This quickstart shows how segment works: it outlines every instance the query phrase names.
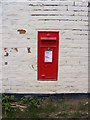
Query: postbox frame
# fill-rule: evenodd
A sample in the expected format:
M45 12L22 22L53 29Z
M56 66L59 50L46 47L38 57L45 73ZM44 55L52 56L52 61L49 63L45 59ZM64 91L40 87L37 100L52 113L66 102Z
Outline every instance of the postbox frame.
M58 63L59 59L58 61L59 57L59 32L57 31L38 31L38 34L37 47L38 45L37 49L38 47L37 52L37 65L38 63L37 68L37 80L42 81L57 81L58 79ZM41 50L40 45L40 41L44 41L44 40L48 41L47 40L53 41L56 42L57 55L56 62L56 77L54 80L53 78L49 79L45 78L47 79L41 79L40 76L40 57L39 59L40 55L40 48ZM47 38L47 37L41 37L41 39L39 34L43 34L41 33L45 34L43 33L47 34L45 33L49 34L48 33L52 34L56 34L56 37L52 36L54 37L48 37L48 40ZM54 55L53 50L52 48L52 62L54 58L53 57L53 53ZM47 64L50 62L45 62L43 63ZM43 56L45 57L45 55ZM45 60L45 58L43 59ZM52 64L51 62L50 64ZM43 47L44 47L44 46L43 45ZM45 47L46 47L46 46L45 45ZM45 53L44 52L44 54L45 54Z

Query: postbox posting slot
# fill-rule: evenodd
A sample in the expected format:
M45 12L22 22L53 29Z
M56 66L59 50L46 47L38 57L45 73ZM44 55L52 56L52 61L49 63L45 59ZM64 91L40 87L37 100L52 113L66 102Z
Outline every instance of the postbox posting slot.
M48 40L52 41L56 41L56 37L41 37L41 41L50 41Z
M41 42L56 42L56 37L49 37L51 38L47 37L41 37Z
M56 40L40 40L43 42L56 42Z

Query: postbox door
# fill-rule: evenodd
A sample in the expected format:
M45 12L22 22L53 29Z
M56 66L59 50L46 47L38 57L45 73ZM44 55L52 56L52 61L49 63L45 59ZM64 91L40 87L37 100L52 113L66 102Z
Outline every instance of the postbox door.
M44 48L41 48L41 62L40 60L41 64L40 69L40 74L41 78L39 79L53 80L55 80L56 76L56 66L55 57L56 53L55 55L56 51L55 53L55 48L50 48L49 51L47 47Z

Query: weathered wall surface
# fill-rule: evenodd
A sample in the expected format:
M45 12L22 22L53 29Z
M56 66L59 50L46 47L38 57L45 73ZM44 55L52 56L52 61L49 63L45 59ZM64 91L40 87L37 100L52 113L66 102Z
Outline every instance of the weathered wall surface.
M90 73L89 75L90 71L90 2L89 0L88 13L88 90L90 94Z
M2 19L0 19L0 93L2 93ZM2 6L0 2L0 18L2 18ZM0 96L0 98L1 98L1 97Z
M2 6L0 1L0 120L2 117L2 105L1 101L2 97L1 92L2 94L2 18L1 20L2 16L1 18L2 14L1 16L2 12Z
M88 6L87 8L88 2L85 0L50 0L28 0L28 2L5 2L5 0L3 0L2 5L2 11L3 39L2 48L3 56L2 54L3 63L2 68L3 66L2 81L2 91L6 93L61 93L87 93L88 91ZM53 82L51 81L37 81L37 31L39 31L40 30L59 31L60 33L60 43L59 48L60 46L59 55L59 62L58 81Z

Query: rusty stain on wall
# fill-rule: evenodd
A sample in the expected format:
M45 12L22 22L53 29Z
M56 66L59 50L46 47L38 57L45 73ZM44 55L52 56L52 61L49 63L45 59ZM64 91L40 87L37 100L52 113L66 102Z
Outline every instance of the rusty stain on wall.
M4 48L4 50L7 50L7 48Z
M31 65L32 68L36 71L37 71L34 66L35 65Z
M20 32L18 33L21 34L25 34L26 32L26 30L20 29L16 31Z
M3 55L7 57L9 54L7 51L6 53L7 54Z
M27 48L29 54L30 52L31 54L31 52L30 48Z
M29 39L31 38L26 38Z
M7 63L9 62L5 62L5 65L9 64Z
M4 57L5 55L6 57L10 54L7 52L7 48L4 48L5 53Z
M32 65L33 70L34 68L34 66Z
M17 48L13 48L17 51L15 52L18 52L18 49Z

